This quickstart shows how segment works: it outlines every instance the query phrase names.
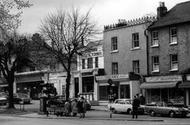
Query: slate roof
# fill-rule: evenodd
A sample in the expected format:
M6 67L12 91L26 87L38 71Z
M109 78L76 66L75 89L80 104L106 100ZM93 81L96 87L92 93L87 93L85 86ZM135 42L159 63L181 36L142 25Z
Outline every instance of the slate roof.
M190 1L185 2L181 3L180 3L175 6L167 12L165 16L162 17L152 24L149 28L150 29L161 27L167 26L170 25L177 24L181 23L190 22Z

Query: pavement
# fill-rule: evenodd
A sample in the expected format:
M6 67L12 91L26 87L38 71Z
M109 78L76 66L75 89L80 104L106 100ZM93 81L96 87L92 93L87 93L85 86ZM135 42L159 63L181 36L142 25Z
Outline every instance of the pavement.
M142 121L159 122L163 122L164 120L160 117L151 117L147 115L139 115L138 119L132 119L132 117L131 115L123 114L115 114L109 113L111 112L107 110L106 106L92 106L90 111L87 111L86 115L85 120L106 120L123 121ZM24 111L18 111L19 109L14 113L14 111L10 111L10 114L9 113L5 113L1 112L0 115L7 116L5 115L11 116L9 115L16 117L29 118L49 119L66 119L77 120L80 118L78 117L68 117L64 116L58 117L55 115L51 115L47 116L44 114L40 112ZM1 111L4 109L0 109Z

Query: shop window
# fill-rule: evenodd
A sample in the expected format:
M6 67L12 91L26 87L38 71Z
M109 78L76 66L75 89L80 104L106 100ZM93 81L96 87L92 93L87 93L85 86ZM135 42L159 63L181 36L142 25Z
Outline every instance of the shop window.
M133 72L137 73L141 73L140 72L139 60L134 60L133 63Z
M111 50L113 51L118 50L118 46L117 37L112 37L111 40Z
M171 71L175 71L178 70L178 58L177 54L173 54L175 55L170 55L170 64L171 66L170 67Z
M152 47L159 46L158 32L159 31L153 31L151 35L152 35L152 39L151 44Z
M159 56L153 56L152 59L152 71L155 72L159 72Z
M130 85L120 85L120 98L130 98Z
M99 99L102 100L108 100L108 86L99 86Z
M118 63L117 62L113 62L112 65L112 74L118 74Z
M93 68L93 58L88 58L87 62L88 60L87 64L88 69L89 68Z
M175 27L171 27L170 30L170 44L177 44L177 28Z
M136 48L139 47L139 33L133 33L132 36L132 48Z
M92 76L90 77L82 77L82 89L83 87L82 91L85 92L93 92L94 90L94 77Z

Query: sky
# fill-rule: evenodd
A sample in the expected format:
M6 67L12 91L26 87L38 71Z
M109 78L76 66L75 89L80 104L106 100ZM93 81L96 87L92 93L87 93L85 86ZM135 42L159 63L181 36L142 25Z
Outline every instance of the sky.
M53 13L60 9L67 10L71 10L73 7L79 9L81 13L85 13L89 10L91 9L90 13L91 17L91 19L95 21L100 29L101 30L103 30L104 25L108 25L110 24L117 23L118 19L122 19L129 20L139 18L148 15L152 15L156 14L156 10L159 5L159 2L165 2L165 6L169 9L168 10L175 6L177 4L182 2L186 2L188 0L28 0L34 5L29 8L24 9L24 11L22 17L22 23L19 29L20 34L21 33L32 34L38 32L41 22L49 13Z

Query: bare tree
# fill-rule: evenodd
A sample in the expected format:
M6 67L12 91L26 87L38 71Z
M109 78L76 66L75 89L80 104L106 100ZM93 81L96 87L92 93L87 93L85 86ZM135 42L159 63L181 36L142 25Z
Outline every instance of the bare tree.
M69 97L69 92L71 79L71 75L72 65L77 63L76 62L77 55L82 55L86 52L90 50L90 48L85 47L85 44L95 38L95 36L98 32L96 25L96 23L91 20L90 17L90 11L89 11L85 14L84 15L80 13L78 9L74 9L70 12L62 11L61 10L56 13L49 14L42 22L40 30L41 30L41 33L45 38L51 47L43 46L45 47L54 54L56 58L62 65L66 71L67 72L66 85L66 99L70 98Z

